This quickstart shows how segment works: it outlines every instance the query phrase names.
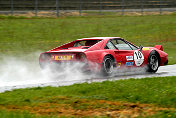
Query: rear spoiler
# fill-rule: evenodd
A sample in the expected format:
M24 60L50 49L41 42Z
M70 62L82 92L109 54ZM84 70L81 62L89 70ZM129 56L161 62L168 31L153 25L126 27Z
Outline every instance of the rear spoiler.
M155 48L159 49L159 50L163 51L163 49L162 45L155 45Z

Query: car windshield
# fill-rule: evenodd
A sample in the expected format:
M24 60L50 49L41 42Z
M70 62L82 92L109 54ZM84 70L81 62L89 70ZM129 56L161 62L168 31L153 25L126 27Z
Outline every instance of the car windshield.
M73 47L87 46L89 46L89 47L99 42L100 41L102 40L81 40L83 41L79 41L75 42L74 46Z

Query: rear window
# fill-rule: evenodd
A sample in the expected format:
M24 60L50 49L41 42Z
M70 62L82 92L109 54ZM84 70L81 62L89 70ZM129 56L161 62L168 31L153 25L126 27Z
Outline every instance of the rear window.
M82 40L84 41L79 41L75 42L74 46L73 47L87 46L91 46L99 42L100 41L102 40Z

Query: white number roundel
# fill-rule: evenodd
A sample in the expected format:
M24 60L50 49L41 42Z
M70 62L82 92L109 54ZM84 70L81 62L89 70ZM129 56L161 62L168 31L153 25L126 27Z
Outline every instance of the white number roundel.
M136 66L138 66L142 65L144 61L144 57L142 53L140 51L136 50L135 52L134 50L134 59Z

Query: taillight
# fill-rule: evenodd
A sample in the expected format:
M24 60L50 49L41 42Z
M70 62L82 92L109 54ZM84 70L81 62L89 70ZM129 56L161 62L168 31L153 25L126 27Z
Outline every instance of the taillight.
M51 55L49 54L44 53L40 55L40 59L43 61L49 61L51 59Z
M87 61L86 55L83 53L78 53L77 55L77 59L81 61Z

